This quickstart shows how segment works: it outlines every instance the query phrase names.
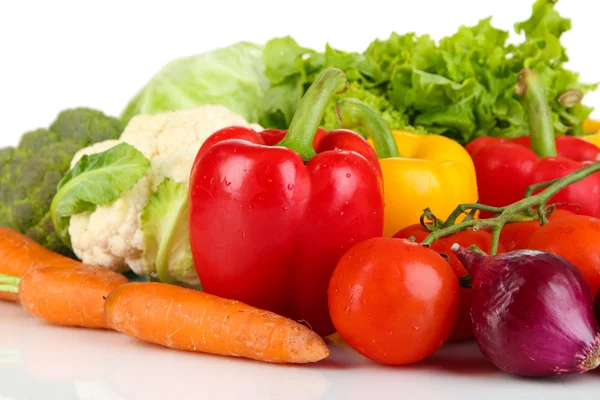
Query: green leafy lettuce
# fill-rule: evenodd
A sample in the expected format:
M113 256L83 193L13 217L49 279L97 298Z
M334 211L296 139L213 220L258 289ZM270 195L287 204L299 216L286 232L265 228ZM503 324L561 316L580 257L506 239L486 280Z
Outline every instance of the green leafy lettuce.
M118 199L121 193L130 189L150 170L150 161L136 148L126 143L121 143L104 152L90 155L84 155L66 175L59 182L57 192L52 201L50 208L50 213L54 227L64 244L70 247L70 238L68 230L71 215L87 211L94 211L96 207L109 204Z
M245 118L249 123L257 122L263 99L268 83L263 74L262 47L248 42L240 42L230 46L197 55L176 59L166 65L140 90L127 106L120 117L125 124L134 116L140 114L154 114L206 104L221 104Z
M173 284L184 283L195 287L199 286L199 281L194 269L191 247L188 229L188 185L166 178L161 183L154 194L150 197L143 210L140 218L144 244L143 258L148 270L154 272L160 281Z
M471 27L460 27L456 33L437 42L426 35L392 33L388 40L376 40L362 53L343 52L328 45L323 52L305 48L289 37L273 39L266 44L264 50L265 75L270 82L260 118L262 126L282 128L287 127L302 96L320 71L327 67L340 68L346 73L350 82L349 90L332 101L324 117L323 126L329 129L339 127L333 105L339 98L351 96L363 101L379 111L391 128L443 134L464 143L478 136L518 137L528 133L528 125L522 99L515 92L519 72L524 68L536 69L548 88L556 133L578 135L583 134L581 126L592 110L580 103L574 104L559 100L566 91L581 95L596 87L580 83L578 74L565 69L564 65L568 58L559 38L571 27L570 21L560 16L554 7L557 0L537 0L529 20L515 24L515 32L524 34L525 39L519 44L508 44L509 32L493 28L490 17Z

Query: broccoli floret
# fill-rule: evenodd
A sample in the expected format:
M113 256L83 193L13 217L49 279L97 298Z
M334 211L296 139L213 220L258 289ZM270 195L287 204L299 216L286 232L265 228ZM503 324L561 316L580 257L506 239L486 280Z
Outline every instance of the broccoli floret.
M122 124L117 118L108 117L99 111L87 108L79 108L64 111L60 113L55 121L50 127L50 131L55 132L59 135L61 140L72 140L82 148L94 143L106 140L117 139L123 130Z
M12 159L15 149L10 147L5 147L7 148L0 148L0 178L2 177L2 173L4 165L10 161Z
M118 139L123 129L121 122L115 118L109 117L98 111L87 108L77 108L61 112L49 129L39 129L28 132L22 136L18 147L0 149L0 226L7 226L29 236L51 250L73 257L71 250L65 247L55 231L49 215L49 210L52 199L56 193L57 184L68 170L73 156L78 150L97 142L112 139Z
M0 188L1 188L8 184L8 165L12 160L15 150L14 148L0 148ZM3 225L3 221L5 221L5 217L3 215L3 210L7 208L6 205L8 201L8 196L11 192L0 190L0 226Z
M32 151L37 151L42 150L45 146L56 143L58 140L58 134L50 131L46 129L38 129L26 133L21 137L18 148L21 150Z

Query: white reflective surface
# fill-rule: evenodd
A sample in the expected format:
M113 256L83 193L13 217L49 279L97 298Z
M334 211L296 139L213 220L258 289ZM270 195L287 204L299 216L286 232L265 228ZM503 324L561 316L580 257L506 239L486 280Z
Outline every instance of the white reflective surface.
M332 355L320 364L305 366L273 365L239 359L181 352L143 343L111 331L97 331L50 326L29 316L18 305L0 302L0 400L113 400L162 399L166 400L203 399L346 399L374 400L391 398L428 400L451 399L529 399L597 399L600 394L600 370L585 375L538 380L516 378L500 372L484 360L474 344L449 345L425 362L405 367L383 367L370 362L345 346L331 345Z

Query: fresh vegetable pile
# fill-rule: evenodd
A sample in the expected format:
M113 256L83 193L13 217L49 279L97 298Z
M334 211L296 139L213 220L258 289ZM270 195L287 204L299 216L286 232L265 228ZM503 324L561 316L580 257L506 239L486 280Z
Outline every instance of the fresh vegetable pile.
M600 366L600 146L600 122L587 120L590 110L580 102L591 86L580 83L576 74L565 69L566 53L559 40L571 23L557 14L552 0L537 0L530 19L515 26L526 35L521 44L507 44L508 33L494 29L488 19L435 43L427 36L393 34L388 41L376 41L363 53L346 53L329 47L322 53L300 47L291 37L271 40L264 47L242 41L230 47L171 62L132 99L119 121L87 108L63 111L49 129L26 133L17 148L0 149L0 300L19 303L26 312L51 324L113 330L135 338L179 350L234 356L276 363L314 363L329 357L329 349L323 337L336 333L357 352L379 364L404 365L424 360L450 341L474 340L490 363L511 374L531 376L584 373Z
M204 141L216 130L232 125L259 127L246 122L243 118L221 105L209 104L189 109L154 115L138 115L129 122L118 140L107 140L79 150L73 158L70 171L60 182L50 210L57 231L64 244L71 247L78 258L89 264L98 264L118 271L131 270L140 276L157 277L162 281L170 283L180 282L192 286L199 286L197 275L193 268L187 222L187 196L190 171L196 155Z

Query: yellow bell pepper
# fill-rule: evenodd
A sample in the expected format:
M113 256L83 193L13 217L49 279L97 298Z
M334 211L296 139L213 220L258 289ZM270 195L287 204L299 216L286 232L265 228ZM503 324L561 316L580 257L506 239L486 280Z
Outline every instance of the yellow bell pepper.
M383 173L385 206L384 213L384 236L390 237L405 227L419 222L425 208L430 208L433 213L440 218L446 218L460 203L476 203L478 198L475 170L472 159L462 145L442 135L422 135L401 131L393 131L389 136L389 129L378 114L367 105L355 99L342 99L337 106L338 116L342 126L349 129L362 127L369 137L370 142L377 152ZM385 130L388 134L380 134Z
M425 208L429 207L437 217L446 218L460 203L477 203L478 195L475 171L472 159L462 145L442 135L423 135L394 130L393 135L403 157L394 157L380 160L384 178L384 196L385 200L384 223L384 234L392 236L402 228L418 222Z
M598 133L590 135L582 136L578 137L592 143L598 147L600 147L600 132L598 132Z
M600 121L594 120L585 120L583 124L583 130L588 133L590 133L589 135L581 136L579 137L594 144L600 148Z
M583 124L582 128L585 132L590 133L595 133L600 132L600 121L596 120L588 119L583 122Z

